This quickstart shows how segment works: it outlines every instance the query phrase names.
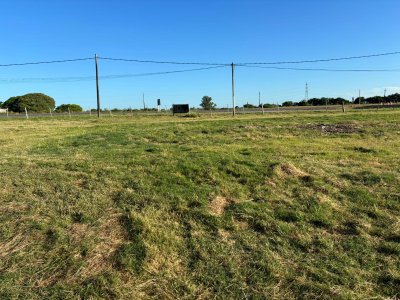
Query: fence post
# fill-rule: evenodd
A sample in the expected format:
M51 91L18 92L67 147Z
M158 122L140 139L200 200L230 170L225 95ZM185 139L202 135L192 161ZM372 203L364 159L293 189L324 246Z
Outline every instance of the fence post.
M29 119L28 114L26 107L25 108L26 119Z

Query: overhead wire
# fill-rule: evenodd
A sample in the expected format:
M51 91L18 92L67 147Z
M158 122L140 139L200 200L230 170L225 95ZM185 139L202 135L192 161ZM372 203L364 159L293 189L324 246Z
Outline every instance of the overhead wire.
M354 56L320 59L305 60L291 61L283 61L261 62L241 62L234 65L259 65L282 64L293 64L310 63L325 62L334 61L349 60L367 58L396 55L400 54L400 51L396 51L394 52L390 52L374 54ZM232 64L230 63L199 62L175 61L167 61L149 60L129 59L125 58L103 57L99 56L98 59L114 61L145 63L165 64L188 65L196 65L219 66L227 66ZM30 62L16 63L0 64L0 67L22 66L31 65L49 64L81 61L94 60L94 57L86 57L82 58L68 59L60 60L42 61Z
M355 56L342 57L322 59L305 60L291 61L284 61L262 62L253 62L235 63L235 65L256 65L290 64L313 63L334 61L349 60L367 58L378 57L383 56L396 55L400 54L400 50L395 52L390 52L374 54ZM167 64L175 64L198 65L231 65L231 63L221 63L199 62L193 62L171 61L144 60L134 59L119 58L107 57L99 57L99 59L105 60L118 61L129 62L144 63Z
M226 66L231 65L228 63L219 63L199 62L189 62L169 61L165 61L147 60L129 59L121 58L101 57L97 57L100 59L104 60L117 61L128 62L145 63L164 64L184 65L202 65L221 66Z
M337 58L317 59L309 60L287 61L263 62L257 62L237 63L240 64L254 65L283 64L291 64L312 63L325 62L336 61L349 60L367 58L386 56L395 55L399 55L400 51L395 51L397 52L390 52L374 54L355 56L341 57Z
M95 80L95 76L83 76L81 77L59 77L37 78L24 78L4 79L0 79L0 83L13 83L36 82L71 82L90 81ZM156 75L160 75L178 73L199 71L203 70L223 68L227 66L209 66L211 67L195 68L191 69L177 70L157 72L144 73L132 74L123 74L109 75L99 76L100 80L109 79L127 78L136 77L140 77Z
M93 60L95 58L90 58L86 57L88 58L83 58L69 59L61 60L43 61L32 62L16 63L4 64L0 64L0 67L22 66L31 65L49 64L60 63L72 62L81 61Z
M310 63L336 61L358 59L385 56L400 54L400 50L396 52L390 52L375 54L334 58L309 60L291 61L261 62L235 63L234 66L282 70L307 71L340 72L400 72L400 69L346 69L324 68L305 68L289 67L269 66L267 65L286 64L291 64ZM131 74L121 74L100 76L100 79L110 79L147 76L171 74L175 73L190 72L204 70L227 67L233 65L226 63L194 62L172 61L145 60L105 57L98 57L99 59L104 60L128 62L164 64L185 65L192 65L207 66L205 67L181 70L177 70L145 73ZM95 76L84 76L80 77L67 77L33 78L26 78L0 79L0 83L25 82L74 82L95 80ZM0 64L0 67L22 66L33 65L47 64L62 63L94 60L93 56L83 58L67 59L61 60L41 61L20 63Z
M234 66L245 67L256 68L281 70L285 70L306 71L315 71L334 72L400 72L400 68L398 69L341 69L319 68L307 68L285 67L263 66L256 65L243 64L239 64Z

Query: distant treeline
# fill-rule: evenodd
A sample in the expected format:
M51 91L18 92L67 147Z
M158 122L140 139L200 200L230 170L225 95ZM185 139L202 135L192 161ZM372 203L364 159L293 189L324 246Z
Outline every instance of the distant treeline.
M396 103L400 102L400 93L394 93L396 94L389 95L385 97L381 96L375 96L367 98L362 97L358 97L351 101L343 98L328 98L324 97L320 98L312 98L308 100L303 100L299 102L287 101L283 102L281 106L307 106L330 105L339 105L343 103L346 104L354 103L355 104L369 104L392 103Z

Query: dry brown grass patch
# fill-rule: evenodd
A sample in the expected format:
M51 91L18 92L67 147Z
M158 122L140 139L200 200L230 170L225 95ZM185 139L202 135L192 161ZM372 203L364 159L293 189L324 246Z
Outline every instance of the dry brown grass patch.
M20 234L16 235L7 241L1 242L0 243L0 258L4 258L16 252L18 252L25 248L28 244L27 240L24 236L23 234Z
M97 228L89 226L85 224L74 224L71 228L70 233L71 237L75 244L79 244L86 240L90 241L91 240L95 241L93 248L89 249L87 254L83 256L81 253L76 253L75 257L84 260L84 266L78 270L75 274L71 274L67 280L70 281L84 280L97 275L113 268L113 257L115 252L123 243L127 239L126 234L120 223L121 212L120 213L110 211L105 214L104 220L100 220L100 224Z
M229 204L229 202L226 198L221 196L217 196L212 200L208 206L210 214L214 215L215 216L221 216L224 212L226 208Z
M309 174L301 170L292 164L290 163L282 163L284 164L280 164L274 167L274 173L279 177L281 177L290 176L303 178L309 176Z

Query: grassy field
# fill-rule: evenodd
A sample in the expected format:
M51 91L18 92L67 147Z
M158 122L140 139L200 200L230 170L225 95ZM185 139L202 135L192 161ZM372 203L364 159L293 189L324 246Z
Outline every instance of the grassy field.
M381 111L283 113L240 116L234 119L227 116L203 116L196 118L105 116L99 120L88 117L0 120L0 299L94 299L101 298L114 299L211 299L269 298L276 299L385 299L400 297L400 110Z

